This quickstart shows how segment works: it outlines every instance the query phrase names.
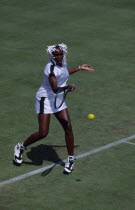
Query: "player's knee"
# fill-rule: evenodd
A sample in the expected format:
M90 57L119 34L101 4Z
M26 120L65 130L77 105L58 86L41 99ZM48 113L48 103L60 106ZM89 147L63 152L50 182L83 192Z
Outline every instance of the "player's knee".
M67 125L65 131L67 134L73 133L72 132L72 127L70 123L67 123Z
M41 138L45 138L48 134L48 131L44 130L42 131L40 131L40 136Z

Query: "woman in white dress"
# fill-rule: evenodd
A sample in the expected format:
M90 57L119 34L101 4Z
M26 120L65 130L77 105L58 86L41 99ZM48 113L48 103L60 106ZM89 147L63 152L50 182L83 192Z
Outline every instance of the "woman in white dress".
M22 164L22 154L26 147L36 142L41 139L45 138L47 135L49 130L50 120L51 114L53 113L63 127L65 134L65 140L67 148L68 156L67 161L65 165L64 172L68 174L72 172L75 161L74 152L74 138L70 119L68 111L68 109L65 102L63 104L60 108L56 109L54 105L54 103L55 93L60 89L65 89L70 88L72 92L75 88L74 85L67 85L67 81L69 77L69 75L76 72L81 70L94 71L94 69L90 66L86 64L84 64L76 68L71 69L67 69L66 57L67 53L67 47L64 43L56 45L50 46L47 47L47 51L50 56L50 60L49 62L45 67L44 72L44 76L43 81L41 86L37 92L36 97L36 105L35 103L36 111L37 115L38 113L39 131L35 133L34 133L26 139L23 143L19 143L15 146L14 153L14 163L20 165Z

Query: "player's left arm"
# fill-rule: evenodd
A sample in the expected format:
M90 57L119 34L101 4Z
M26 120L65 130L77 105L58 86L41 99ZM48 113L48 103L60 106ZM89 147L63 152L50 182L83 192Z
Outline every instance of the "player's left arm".
M68 69L69 74L72 74L81 70L85 70L91 72L95 71L93 67L87 64L82 64L84 65L80 65L79 67L71 69Z

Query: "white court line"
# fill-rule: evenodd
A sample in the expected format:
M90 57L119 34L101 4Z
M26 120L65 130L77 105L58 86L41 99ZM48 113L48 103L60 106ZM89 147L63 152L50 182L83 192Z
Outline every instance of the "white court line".
M135 145L135 143L129 142L125 142L125 143L133 145Z
M13 183L15 182L26 178L37 174L45 171L48 169L53 168L53 167L61 165L61 163L67 161L65 160L59 162L58 163L52 164L48 166L43 167L38 169L25 174L21 175L5 181L1 182L0 181L0 186L2 186ZM97 148L85 153L81 154L77 156L76 155L76 159L78 159L91 155L104 150L118 145L126 142L130 140L135 139L135 135L133 135L131 136L126 138L120 139L122 140L115 141L111 143Z

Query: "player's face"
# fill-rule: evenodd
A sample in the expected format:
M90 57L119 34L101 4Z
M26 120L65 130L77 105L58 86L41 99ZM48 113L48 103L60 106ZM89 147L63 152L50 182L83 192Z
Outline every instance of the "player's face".
M63 51L58 48L56 52L55 50L53 53L53 57L56 62L56 63L58 66L62 66L62 61L64 56Z

